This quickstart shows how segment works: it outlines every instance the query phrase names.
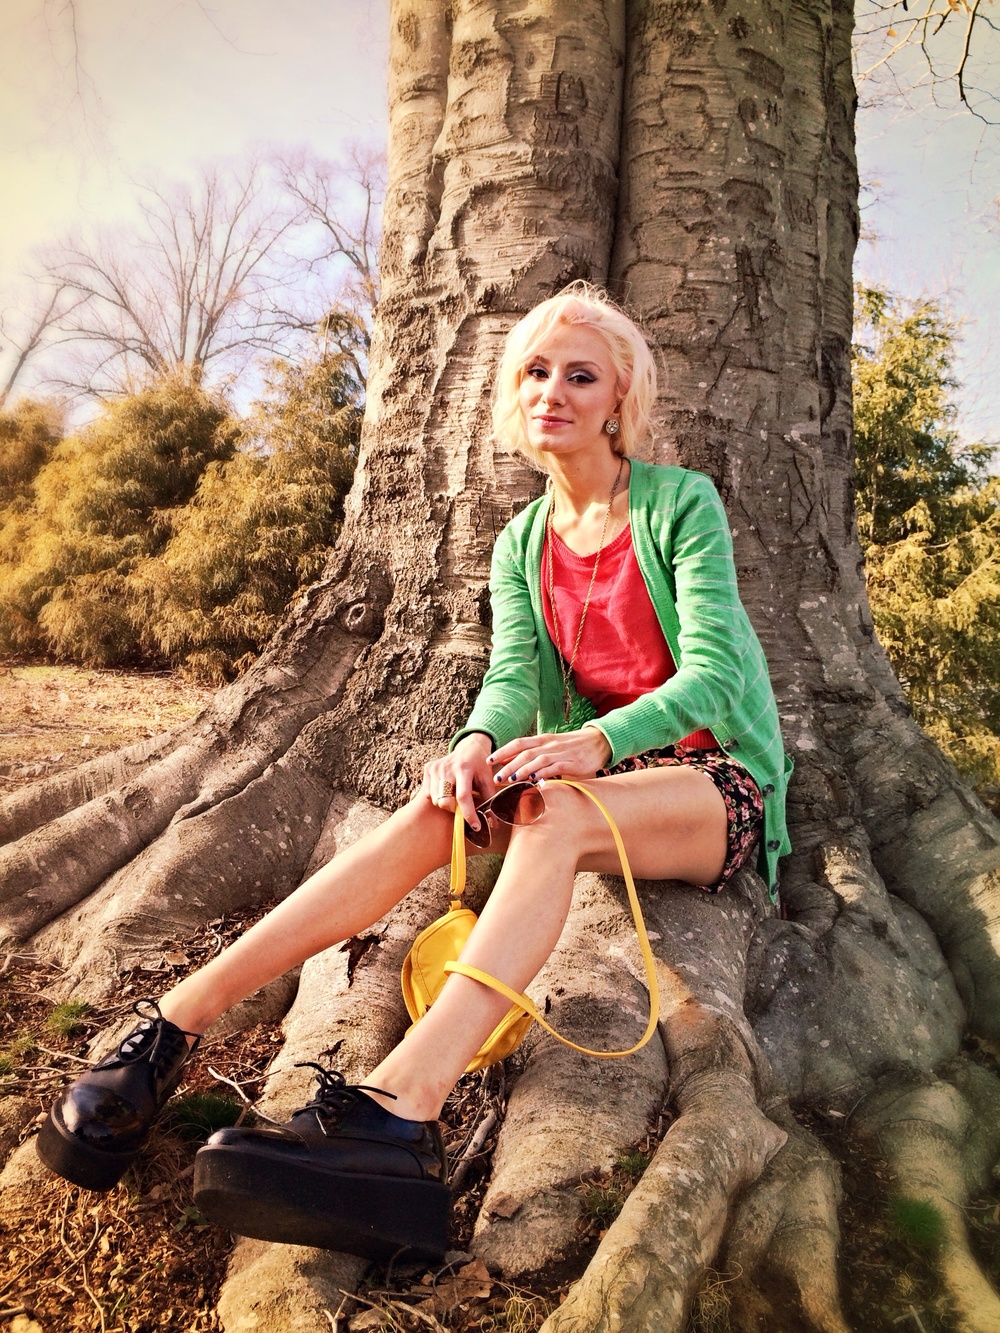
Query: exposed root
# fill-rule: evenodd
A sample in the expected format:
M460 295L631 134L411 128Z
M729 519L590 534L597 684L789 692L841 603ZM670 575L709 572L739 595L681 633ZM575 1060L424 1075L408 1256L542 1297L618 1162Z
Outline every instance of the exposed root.
M862 1137L875 1139L894 1172L896 1197L916 1205L939 1271L952 1304L959 1333L1000 1333L1000 1298L984 1276L970 1249L964 1213L968 1197L966 1165L963 1152L969 1129L970 1107L955 1087L938 1079L891 1075L884 1079L852 1123Z
M732 1327L740 1333L765 1333L778 1327L781 1315L787 1315L790 1295L810 1328L820 1333L852 1333L841 1309L837 1272L839 1233L837 1211L842 1192L839 1166L816 1138L801 1127L786 1109L772 1109L771 1115L789 1135L787 1143L771 1161L758 1182L738 1206L732 1219L724 1259L725 1269L738 1275L729 1288ZM780 1292L780 1307L771 1296L776 1281Z
M334 705L353 669L369 623L362 618L356 634L328 624L326 636L318 632L297 674L280 664L281 639L294 638L299 628L294 617L270 650L246 676L218 694L210 707L197 719L166 739L170 748L123 785L103 793L0 849L0 900L6 905L0 928L0 942L19 943L76 905L153 843L171 825L217 807L243 792L285 756L307 725Z
M1000 937L1000 826L996 818L962 782L951 765L910 718L884 706L870 719L869 728L851 728L851 775L858 788L861 809L876 861L890 889L911 904L931 926L947 959L968 1014L970 1029L1000 1051L1000 972L997 941Z
M147 963L167 944L190 938L206 921L222 915L251 911L259 904L287 894L297 885L327 813L331 791L302 755L302 743L239 794L197 816L175 822L155 842L87 898L77 911L63 915L32 937L32 948L45 956L63 959L66 967L59 994L74 993L88 999L98 998L112 985L116 972Z
M961 1038L965 1013L934 935L915 911L887 893L864 846L847 840L825 845L818 857L823 878L795 885L796 921L764 921L751 944L747 1006L757 1039L770 1060L781 1089L791 1102L849 1111L869 1090L872 1080L886 1068L903 1065L928 1071L956 1055Z
M473 1250L491 1266L512 1277L535 1271L564 1258L578 1244L583 1203L577 1187L582 1176L611 1169L623 1149L641 1139L662 1100L667 1073L662 1044L656 1036L633 1058L602 1061L574 1052L538 1028L531 1035L526 1065L514 1087L494 1160L493 1174L473 1240ZM583 875L577 877L572 911L556 950L530 989L537 1004L550 1004L549 1021L568 1037L593 1048L626 1049L640 1037L648 1011L648 992L632 975L620 943L625 931L635 932L629 916L603 876Z
M313 1333L334 1328L333 1318L343 1304L343 1292L356 1290L366 1266L363 1259L302 1246L278 1245L246 1239L237 1242L217 1305L218 1315L225 1333L243 1333L247 1330L258 1329L267 1333Z
M162 734L87 761L71 769L43 779L8 796L0 804L0 845L11 844L43 825L126 785L141 775L153 760L166 757L179 743L186 728L178 728L174 732ZM191 725L197 726L197 718Z
M651 886L646 916L655 942L662 993L662 1030L678 1115L647 1170L602 1241L584 1276L543 1326L548 1333L587 1333L624 1328L660 1333L683 1329L697 1284L717 1253L733 1201L783 1145L787 1136L757 1106L758 1086L768 1075L742 1012L746 947L759 916L768 910L756 876L748 874L718 898L666 885Z
M627 1327L633 1333L680 1333L685 1327L690 1303L702 1275L717 1254L732 1201L760 1172L785 1141L785 1134L758 1109L751 1087L737 1075L722 1070L687 1081L679 1098L682 1113L669 1130L647 1170L602 1241L584 1276L543 1326L545 1333L606 1333Z

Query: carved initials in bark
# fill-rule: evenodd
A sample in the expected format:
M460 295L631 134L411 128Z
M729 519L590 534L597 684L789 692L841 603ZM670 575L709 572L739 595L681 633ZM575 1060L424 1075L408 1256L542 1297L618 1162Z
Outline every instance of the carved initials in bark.
M915 727L871 629L853 524L850 370L851 262L858 227L848 0L644 1L616 0L395 0L392 11L390 173L379 307L361 458L343 533L325 582L297 611L258 664L191 727L28 793L5 811L8 935L65 961L68 990L91 995L113 974L213 915L290 888L350 830L400 802L465 711L482 675L488 636L484 588L493 536L540 484L518 461L492 454L485 400L500 342L517 315L576 275L612 283L645 318L662 366L656 458L709 470L729 507L744 598L767 652L797 773L792 798L794 852L781 888L789 919L775 919L752 873L717 899L662 884L644 890L666 994L661 1042L624 1065L586 1062L537 1037L513 1094L476 1243L505 1272L521 1273L572 1247L580 1204L572 1182L637 1137L668 1080L676 1123L550 1330L680 1330L705 1264L740 1265L734 1308L746 1328L800 1326L844 1333L835 1266L839 1180L826 1151L790 1117L789 1103L837 1113L860 1138L877 1132L905 1190L939 1204L948 1222L940 1263L967 1329L996 1329L1000 1306L968 1254L960 1212L965 1182L984 1181L998 1154L998 1082L958 1054L962 1028L1000 1040L998 827ZM438 880L371 931L377 939L351 976L342 951L306 964L269 1104L292 1102L291 1063L335 1043L349 1075L373 1064L404 1027L395 974L407 942L444 899ZM554 997L557 1022L591 1042L628 1043L644 1006L630 929L611 883L581 876L576 912L535 993ZM336 1259L244 1250L222 1306L227 1329L266 1306L269 1333L289 1328L353 1273ZM798 1295L799 1312L770 1305L773 1276ZM8 1201L25 1169L15 1160L4 1177Z

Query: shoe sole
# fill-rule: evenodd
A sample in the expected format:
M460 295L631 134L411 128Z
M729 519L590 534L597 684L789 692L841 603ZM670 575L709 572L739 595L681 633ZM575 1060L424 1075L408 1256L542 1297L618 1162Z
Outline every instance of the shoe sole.
M208 1145L200 1150L195 1158L194 1204L208 1220L236 1234L266 1241L313 1246L384 1262L405 1252L408 1258L433 1261L442 1259L446 1251L451 1203L449 1187L438 1181L403 1177L317 1171L315 1164L270 1159L258 1149L248 1151L238 1146Z
M138 1147L124 1152L94 1148L72 1135L59 1121L52 1108L49 1112L36 1139L36 1150L43 1163L52 1171L73 1184L98 1192L107 1192L115 1186L144 1149L145 1141ZM161 1092L157 1115L181 1082L186 1060Z
M117 1152L92 1148L70 1135L56 1122L51 1110L36 1138L36 1150L43 1163L51 1170L73 1184L98 1192L107 1192L115 1186L142 1149L125 1152Z

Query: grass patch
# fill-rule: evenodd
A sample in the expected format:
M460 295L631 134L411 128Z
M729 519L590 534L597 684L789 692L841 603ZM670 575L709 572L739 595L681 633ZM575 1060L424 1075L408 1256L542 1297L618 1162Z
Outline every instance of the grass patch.
M193 1092L171 1101L164 1126L189 1142L207 1139L215 1131L235 1124L244 1110L242 1104L230 1097L210 1092Z
M922 1250L934 1252L944 1239L945 1221L939 1209L932 1202L907 1196L901 1196L892 1201L889 1211L890 1221L900 1238Z
M582 1196L584 1212L590 1229L601 1232L610 1227L620 1213L626 1199L641 1177L651 1159L650 1154L638 1149L630 1149L620 1153L610 1173L581 1183L580 1190Z
M54 1005L46 1018L46 1025L50 1031L60 1036L66 1037L73 1034L84 1025L84 1020L92 1013L92 1007L88 1002L77 1000L67 1000Z
M0 1076L12 1074L20 1067L35 1048L35 1040L31 1034L26 1032L21 1032L6 1045L0 1049Z

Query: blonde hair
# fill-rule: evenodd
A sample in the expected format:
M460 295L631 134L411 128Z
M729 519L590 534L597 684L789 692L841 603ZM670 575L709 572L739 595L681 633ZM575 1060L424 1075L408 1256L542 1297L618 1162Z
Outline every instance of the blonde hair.
M643 334L629 316L611 301L606 292L580 279L533 308L509 331L495 378L492 403L493 437L504 451L521 453L535 466L545 471L544 456L529 445L520 408L519 389L527 366L548 334L557 324L580 325L593 329L605 341L615 370L621 402L618 414L621 430L608 441L615 453L626 456L649 434L656 391L656 367Z

